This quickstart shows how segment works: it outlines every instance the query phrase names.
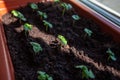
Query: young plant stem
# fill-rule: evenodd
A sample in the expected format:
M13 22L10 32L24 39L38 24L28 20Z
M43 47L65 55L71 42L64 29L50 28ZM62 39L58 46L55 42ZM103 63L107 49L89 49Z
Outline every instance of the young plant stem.
M22 23L21 19L20 21L19 19L20 25Z
M86 39L87 35L87 33L85 33L83 37L83 39Z
M73 27L75 24L75 20L73 20Z
M48 31L48 26L46 26L46 31Z
M62 12L62 16L64 16L65 11L65 7Z
M42 20L42 16L40 16L41 21Z
M28 37L27 33L29 32L25 31L25 36Z

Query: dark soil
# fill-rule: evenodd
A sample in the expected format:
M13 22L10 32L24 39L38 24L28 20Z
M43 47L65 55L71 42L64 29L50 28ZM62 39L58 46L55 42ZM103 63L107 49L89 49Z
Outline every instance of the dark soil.
M53 28L46 31L42 21L35 11L34 11L28 6L22 7L18 9L17 10L23 13L28 20L27 22L31 23L33 25L33 29L29 32L27 37L24 33L23 26L25 22L21 21L18 19L12 16L11 13L8 13L2 17L2 19L6 35L8 47L9 47L10 53L13 63L15 71L15 74L16 80L37 80L37 75L38 77L37 71L44 71L48 74L53 77L54 80L86 80L81 78L81 71L80 69L76 69L75 66L80 65L85 65L94 72L95 76L95 79L88 79L91 80L120 80L120 44L118 44L113 41L111 36L101 31L100 26L94 22L94 20L89 19L85 17L78 15L82 18L78 21L77 20L74 26L73 25L73 20L71 16L74 14L78 14L73 9L66 11L64 16L61 15L62 13L63 8L58 5L60 4L46 3L37 3L39 7L39 10L47 13L48 17L46 20L53 24ZM43 51L36 54L33 52L32 47L29 42L32 42L30 41L34 41L41 44ZM64 36L68 41L69 48L63 47L59 46L60 42L57 38L58 33ZM114 52L117 59L117 61L107 60L108 56L106 52L106 51L109 47ZM87 36L85 36L84 28L88 28L92 30L93 32L92 36L91 37Z

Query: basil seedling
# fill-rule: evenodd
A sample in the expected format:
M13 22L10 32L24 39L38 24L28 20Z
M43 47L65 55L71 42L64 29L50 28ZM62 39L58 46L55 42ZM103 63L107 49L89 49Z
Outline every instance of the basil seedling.
M36 54L37 53L43 50L40 44L35 42L30 42L31 46L32 44L33 50Z
M110 59L114 61L116 61L117 60L115 56L114 52L112 52L112 51L109 47L108 50L105 52L108 53L109 57L108 56L108 61Z
M27 32L30 30L32 30L32 25L28 23L25 23L23 26L24 31L25 29L25 34L27 37Z
M69 10L73 8L72 7L71 5L66 3L62 3L61 6L63 7L62 16L64 15L65 11L65 10Z
M81 18L77 15L72 15L73 20L74 18L73 23L73 27L75 23L75 21L76 21L80 19Z
M46 31L48 31L48 27L51 28L53 28L53 25L47 21L45 20L43 20L44 26L46 26Z
M40 71L36 72L38 73L38 80L53 80L53 78L47 74L45 73L47 72Z
M37 4L33 3L31 3L30 6L33 10L38 10L38 8Z
M11 12L13 16L17 17L18 18L23 21L26 21L27 20L22 13L16 10L12 10Z
M82 71L82 78L87 78L85 79L91 78L93 78L91 79L95 78L95 76L91 70L88 70L87 66L83 65L78 65L80 66L75 66L75 68L80 68Z
M23 26L24 29L27 33L27 31L32 30L32 26L34 26L28 23L25 23Z
M91 36L93 32L89 29L87 28L85 28L84 31L88 36Z
M60 40L62 45L67 45L67 41L64 36L60 35L58 35L58 39Z
M41 19L43 18L46 19L47 18L47 14L43 12L39 11L37 11L38 15L40 15Z
M54 0L54 2L60 2L60 0Z

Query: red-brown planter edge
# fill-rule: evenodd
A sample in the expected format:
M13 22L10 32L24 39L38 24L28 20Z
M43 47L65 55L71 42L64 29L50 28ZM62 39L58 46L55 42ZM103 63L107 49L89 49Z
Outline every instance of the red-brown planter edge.
M90 18L97 22L97 23L101 25L102 30L109 34L111 34L114 38L115 41L120 42L120 30L119 26L116 25L100 15L83 4L79 2L76 0L62 0L69 3L73 5L73 6L80 15ZM0 20L0 48L1 49L0 52L0 80L15 80L14 71L14 70L10 56L9 51L7 45L6 39L3 26L1 22ZM18 8L18 7L26 5L29 2L37 2L44 1L42 2L47 1L53 1L51 0L19 0L21 1L17 0L0 0L0 19L1 20L2 15L3 15L9 11L13 9Z

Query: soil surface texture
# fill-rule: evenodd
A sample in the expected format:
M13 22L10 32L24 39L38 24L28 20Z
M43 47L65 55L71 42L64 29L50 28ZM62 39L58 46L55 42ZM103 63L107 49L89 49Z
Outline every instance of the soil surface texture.
M65 10L65 14L62 16L63 7L58 3L53 3L50 2L46 3L35 3L39 6L39 11L45 12L47 14L48 18L44 19L49 22L54 26L50 29L49 26L47 31L46 28L43 23L43 18L42 18L38 15L36 10L32 10L29 5L15 9L19 11L27 18L27 21L22 21L19 19L13 16L10 12L6 14L2 17L2 21L4 26L4 28L6 35L7 42L10 53L15 71L15 76L16 80L38 80L37 78L38 76L37 71L43 71L53 77L53 80L88 80L86 79L82 79L82 74L81 69L76 69L75 66L81 65L85 65L90 69L92 70L95 76L95 79L87 79L90 80L120 80L120 44L117 43L113 41L112 36L109 35L101 31L100 27L94 20L90 19L87 18L80 15L80 19L76 21L72 19L72 15L74 15L78 13L73 8L69 10ZM33 52L33 48L30 44L30 42L36 42L40 44L43 50L38 53ZM105 52L110 48L114 53L117 60L115 61L114 61L110 59L108 61L108 57L109 55ZM67 48L66 46L61 46L61 43L57 36L59 35L63 35L66 39L68 42ZM32 24L33 26L32 30L31 30L26 33L25 32L23 26L25 22ZM90 29L93 32L91 36L86 35L88 34L83 30L86 28Z

